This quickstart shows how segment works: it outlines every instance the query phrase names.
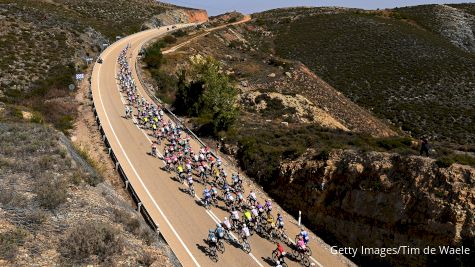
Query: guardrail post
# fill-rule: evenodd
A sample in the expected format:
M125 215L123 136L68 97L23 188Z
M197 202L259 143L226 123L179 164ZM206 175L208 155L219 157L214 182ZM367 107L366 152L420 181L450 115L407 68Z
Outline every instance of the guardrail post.
M103 142L105 142L106 136L104 133L103 138Z
M110 147L108 150L109 157L111 154L112 149Z
M140 202L136 205L138 205L137 209L139 213L140 213L142 205L143 205L142 202Z
M125 183L125 187L127 190L130 182L129 181L129 180L126 180Z
M301 224L301 212L299 209L298 223L299 227Z
M115 167L115 170L118 171L119 163L117 160Z

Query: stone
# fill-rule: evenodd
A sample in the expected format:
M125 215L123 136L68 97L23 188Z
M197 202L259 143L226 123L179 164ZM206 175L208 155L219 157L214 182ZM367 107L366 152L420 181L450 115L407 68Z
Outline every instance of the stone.
M276 77L276 74L275 73L271 73L267 76L272 78Z

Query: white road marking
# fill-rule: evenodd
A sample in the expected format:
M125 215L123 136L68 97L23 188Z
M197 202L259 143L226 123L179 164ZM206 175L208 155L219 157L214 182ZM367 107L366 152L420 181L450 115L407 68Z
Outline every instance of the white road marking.
M217 223L221 223L220 219L215 215L212 211L206 210L206 212L211 219ZM148 135L143 129L138 126L138 123L135 123L135 125L143 134L147 139L151 144L152 142ZM248 253L248 255L259 265L257 266L264 267L252 253ZM118 84L116 83L116 87L119 93L121 100L122 103L125 104L125 100L124 100ZM137 176L148 193L148 191L135 170L127 156L126 157L129 163L132 167ZM107 113L106 115L107 119L116 138L118 140L108 118ZM114 66L114 70L116 74L117 72L117 61ZM103 105L101 96L99 93L99 97L104 110L106 110L105 109ZM234 239L238 240L236 236L234 236L234 234L230 232L230 234ZM159 150L157 148L158 155L163 158L163 157ZM118 143L125 155L125 153L119 141ZM201 201L197 195L195 194L196 198ZM155 205L156 203L155 201L152 197L152 199ZM163 217L166 219L167 223L168 223L167 217ZM145 41L140 44L141 47ZM180 240L182 242L178 235L176 234L177 236ZM187 249L186 247L183 243L181 244L185 246L185 249ZM135 122L135 118L132 117L134 121ZM98 81L99 79L99 73L98 75ZM165 164L163 160L161 161ZM197 263L194 258L195 263ZM100 66L99 69L100 71ZM158 205L157 206L159 209Z
M136 176L149 197L152 201L154 205L160 213L172 231L193 261L196 266L200 267L200 265L190 251L184 242L178 234L173 226L159 206L145 185L143 181L133 165L124 150L120 142L110 121L103 103L101 94L101 90L98 90L99 91L99 99L108 123L117 142L121 150ZM98 89L99 89L99 86L101 65L99 65L97 74L98 84ZM107 55L103 55L102 59L103 58Z

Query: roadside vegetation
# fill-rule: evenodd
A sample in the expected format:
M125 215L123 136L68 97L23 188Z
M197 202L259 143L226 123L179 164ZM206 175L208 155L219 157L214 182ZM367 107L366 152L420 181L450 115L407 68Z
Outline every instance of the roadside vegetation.
M237 92L231 83L227 75L222 72L220 63L211 57L205 57L198 55L191 57L187 67L174 74L167 74L161 67L164 62L164 58L161 52L161 50L167 42L167 38L163 38L146 49L143 59L147 69L158 85L157 97L161 99L166 103L171 104L177 114L194 118L194 122L200 125L200 133L207 135L216 135L231 128L238 116L238 111L236 103Z
M121 262L129 262L133 265L157 262L161 265L168 265L169 261L157 236L145 223L129 204L115 193L112 187L98 180L93 173L88 172L81 162L73 157L58 132L51 127L32 123L6 123L0 122L0 208L2 212L0 219L0 262L5 266L29 266L37 264L49 266L60 265L100 265L114 266ZM133 246L134 250L125 251L124 246Z

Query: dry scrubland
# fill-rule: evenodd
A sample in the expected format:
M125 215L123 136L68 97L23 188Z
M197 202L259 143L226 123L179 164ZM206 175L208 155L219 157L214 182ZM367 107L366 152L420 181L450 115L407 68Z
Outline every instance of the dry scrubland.
M255 23L269 32L269 36L258 39L261 48L273 51L282 57L301 61L331 85L357 103L373 111L375 114L417 137L426 134L438 141L459 144L462 149L473 150L475 112L474 108L475 98L473 89L475 85L475 57L473 53L473 34L471 30L475 24L474 16L464 11L474 5L463 5L458 9L447 6L431 5L380 11L371 11L339 9L304 9L274 10L255 15Z
M75 150L63 135L49 127L33 124L0 123L0 266L15 265L25 266L37 264L43 266L81 264L99 264L107 266L117 264L155 266L172 265L169 259L168 250L163 242L143 221L140 215L105 182L80 155L87 159L87 153Z
M51 123L58 129L66 131L72 128L77 112L78 103L73 99L73 95L68 89L68 84L74 84L74 73L84 73L87 67L85 58L90 57L95 58L101 50L103 44L112 43L117 36L126 36L147 27L154 27L165 22L174 23L188 20L193 14L193 10L183 9L149 0L116 1L96 0L79 1L75 0L22 0L18 1L8 0L0 0L0 68L2 72L0 79L0 101L6 104L6 115L18 113L18 109L26 109L37 112L37 121Z

